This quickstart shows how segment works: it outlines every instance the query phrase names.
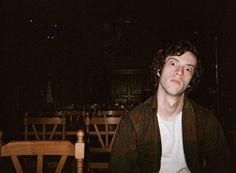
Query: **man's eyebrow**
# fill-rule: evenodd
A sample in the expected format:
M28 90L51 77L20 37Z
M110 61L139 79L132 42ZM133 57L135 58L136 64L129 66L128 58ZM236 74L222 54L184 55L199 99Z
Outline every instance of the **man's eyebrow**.
M180 61L176 58L172 57L168 57L168 59L167 57L165 62L172 60L174 60L178 62ZM194 68L195 71L196 66L192 64L185 64L188 66L192 66L190 67Z
M194 68L195 70L196 67L194 65L190 64L185 64L188 66L190 66Z
M175 58L171 57L167 57L169 58L166 58L165 62L166 60L166 62L170 60L174 60L179 62L179 60Z

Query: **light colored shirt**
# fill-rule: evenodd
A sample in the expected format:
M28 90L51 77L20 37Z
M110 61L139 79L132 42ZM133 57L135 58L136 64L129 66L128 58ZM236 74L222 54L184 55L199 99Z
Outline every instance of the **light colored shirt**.
M161 138L162 153L161 160L161 167L159 171L159 173L191 173L187 166L184 153L183 147L182 126L182 111L180 114L176 116L173 120L167 121L161 118L161 117L157 112L158 121L160 130Z

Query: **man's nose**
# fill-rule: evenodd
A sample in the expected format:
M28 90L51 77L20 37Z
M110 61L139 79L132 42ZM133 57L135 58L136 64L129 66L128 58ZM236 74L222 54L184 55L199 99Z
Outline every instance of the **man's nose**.
M178 77L182 77L183 75L183 68L182 67L178 67L176 70L176 74Z

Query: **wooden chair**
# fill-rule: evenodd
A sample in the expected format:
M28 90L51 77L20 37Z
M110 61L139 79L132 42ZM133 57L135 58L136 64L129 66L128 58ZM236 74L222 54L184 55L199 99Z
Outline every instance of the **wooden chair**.
M93 172L94 169L100 169L107 170L109 162L110 153L112 149L112 146L114 141L115 135L117 131L121 117L95 117L89 118L89 117L88 113L85 118L86 132L88 136L88 173ZM113 128L109 128L109 124L113 126Z
M37 141L12 141L4 145L2 145L2 140L1 142L2 135L2 131L0 131L0 157L10 157L14 166L16 172L19 173L24 173L24 169L23 168L21 159L23 159L23 157L30 156L35 156L37 157L37 173L43 173L43 166L44 158L47 156L57 156L61 157L56 168L55 173L61 173L62 170L68 157L73 156L75 157L76 161L76 173L83 173L84 148L84 143L83 139L84 133L81 129L77 133L77 135L78 139L74 146L70 141L56 141L52 140L48 141L44 140L44 141L35 140Z
M24 127L25 125L24 138L26 140L32 139L43 140L51 140L55 138L57 135L57 137L60 136L60 139L65 140L65 126L66 124L65 117L29 117L29 116L26 112L24 119Z

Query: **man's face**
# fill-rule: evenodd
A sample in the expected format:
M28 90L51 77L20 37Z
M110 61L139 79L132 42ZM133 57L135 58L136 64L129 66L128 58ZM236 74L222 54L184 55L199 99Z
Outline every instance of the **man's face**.
M167 56L161 73L158 90L162 90L163 91L167 94L173 96L179 96L183 94L188 86L188 85L191 80L196 69L197 64L197 60L196 56L192 53L188 51L189 52L186 52L180 56Z

